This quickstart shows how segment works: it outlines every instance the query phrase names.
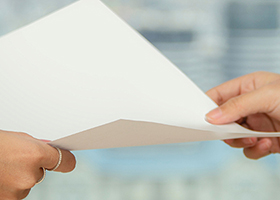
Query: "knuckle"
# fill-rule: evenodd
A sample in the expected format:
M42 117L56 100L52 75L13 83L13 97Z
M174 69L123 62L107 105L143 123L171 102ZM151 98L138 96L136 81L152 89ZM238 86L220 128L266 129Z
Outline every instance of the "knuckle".
M240 99L238 98L233 98L228 101L228 106L229 108L234 110L240 113L242 113L239 111L243 111L245 109ZM240 116L243 117L245 116Z
M45 153L43 149L42 147L41 149L41 146L35 143L31 143L31 145L30 143L28 149L24 150L24 155L26 155L22 158L24 159L28 159L28 160L32 166L32 164L37 164L39 162L43 159L44 159Z
M242 87L241 91L242 95L243 93L247 93L254 90L255 89L255 85L254 82L250 81L252 82L250 82L246 84Z
M34 145L31 151L32 151L32 158L33 156L35 160L40 160L43 156L43 151L38 145Z
M266 105L265 103L263 107L263 112L270 113L274 110L276 109L274 108L278 105L278 101L277 103L279 97L276 95L274 94L277 94L277 90L279 90L279 88L276 88L272 85L265 85L264 87L263 85L262 91L261 91L266 101ZM274 90L277 89L276 91Z

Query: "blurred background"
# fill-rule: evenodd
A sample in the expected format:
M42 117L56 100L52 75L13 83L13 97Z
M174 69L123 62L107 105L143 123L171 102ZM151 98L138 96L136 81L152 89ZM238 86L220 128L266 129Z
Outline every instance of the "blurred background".
M280 160L279 155L271 155L257 161L246 159L240 149L232 149L220 141L211 141L170 145L83 151L74 152L78 161L76 170L69 174L48 173L45 181L33 189L27 199L32 200L90 199L99 200L190 200L244 200L252 199L256 200L273 199L280 195ZM151 0L103 0L103 2L143 35L200 87L203 92L227 80L252 72L262 70L280 73L280 0ZM0 0L0 35L4 35L33 21L72 3L75 0Z

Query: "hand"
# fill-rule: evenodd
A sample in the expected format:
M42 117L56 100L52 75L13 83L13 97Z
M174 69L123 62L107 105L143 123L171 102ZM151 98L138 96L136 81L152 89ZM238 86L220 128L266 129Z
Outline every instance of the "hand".
M29 194L30 190L43 175L42 167L49 169L53 169L58 162L59 158L59 154L57 150L46 143L40 140L34 138L27 134L23 133L12 132L4 131L0 131L0 199L11 200L16 200L25 198ZM76 163L74 155L69 152L70 151L62 150L61 151L63 155L61 165L54 171L64 172L68 172L72 171L75 167L75 163Z
M280 75L267 72L256 72L232 80L227 82L208 91L207 95L215 101L220 106L213 110L206 115L208 121L213 124L225 124L233 122L236 122L247 128L257 131L270 132L280 132ZM251 137L253 138L233 139L224 140L226 143L233 147L244 148L244 153L248 158L257 159L273 153L280 153L280 137L270 138L259 138Z

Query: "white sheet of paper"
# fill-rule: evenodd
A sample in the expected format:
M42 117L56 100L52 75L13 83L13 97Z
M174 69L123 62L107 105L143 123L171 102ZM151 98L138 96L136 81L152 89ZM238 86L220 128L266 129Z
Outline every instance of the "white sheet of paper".
M53 140L50 144L63 148L71 150L106 148L148 145L234 138L250 136L279 136L280 133L259 133L250 131L235 124L220 126L211 125L205 121L205 114L216 106L202 91L145 39L130 27L98 0L81 0L38 21L0 38L0 81L0 128L5 130L26 132L37 138Z

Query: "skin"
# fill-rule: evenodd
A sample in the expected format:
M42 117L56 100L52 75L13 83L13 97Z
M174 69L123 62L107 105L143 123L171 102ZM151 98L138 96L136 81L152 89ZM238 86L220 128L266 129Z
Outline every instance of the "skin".
M0 129L0 199L11 200L24 199L29 194L30 190L43 175L43 171L41 167L52 170L55 167L59 159L59 154L57 150L49 145L44 141L36 139L25 133L2 131ZM75 167L76 162L74 155L65 150L61 150L62 154L62 161L60 167L54 171L63 172L71 172Z
M278 74L266 72L256 72L229 81L218 86L208 91L207 95L217 103L219 107L209 112L206 116L207 119L210 123L219 125L236 122L247 128L257 131L270 132L280 132L280 75ZM280 137L268 138L261 138L251 137L253 138L233 139L224 140L230 147L243 148L245 156L251 159L258 159L273 153L280 153Z

